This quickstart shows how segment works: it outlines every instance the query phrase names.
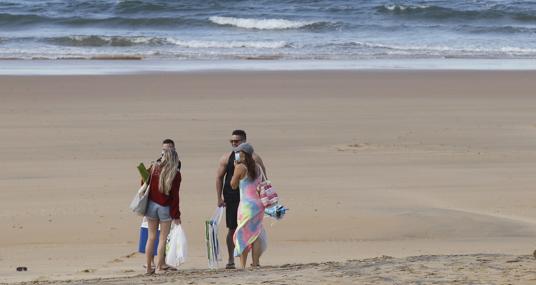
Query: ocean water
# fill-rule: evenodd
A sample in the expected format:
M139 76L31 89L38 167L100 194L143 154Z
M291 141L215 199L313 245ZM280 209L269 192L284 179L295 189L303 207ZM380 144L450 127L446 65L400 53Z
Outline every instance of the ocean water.
M484 1L476 0L458 1L378 1L320 0L308 1L286 0L225 1L113 0L80 1L76 0L0 0L0 59L60 59L135 58L165 60L305 60L442 59L446 58L467 59L536 59L536 1Z

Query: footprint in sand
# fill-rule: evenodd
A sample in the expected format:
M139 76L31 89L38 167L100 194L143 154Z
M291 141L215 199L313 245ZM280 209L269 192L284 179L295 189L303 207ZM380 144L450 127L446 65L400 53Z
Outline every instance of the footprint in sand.
M121 259L126 258L131 258L137 254L137 252L133 252L129 254L118 258L112 259L114 260L107 262L110 263L120 263L125 262Z
M117 258L109 262L112 263L120 263L124 261L119 258Z
M48 277L46 276L40 276L36 278L31 281L32 283L36 283L49 281Z
M369 149L373 146L371 144L367 143L356 143L352 144L340 145L335 145L336 150L342 152L347 152L352 151L350 152L355 152L363 150Z
M136 255L137 253L138 252L133 252L129 254L123 257L127 258L130 258Z

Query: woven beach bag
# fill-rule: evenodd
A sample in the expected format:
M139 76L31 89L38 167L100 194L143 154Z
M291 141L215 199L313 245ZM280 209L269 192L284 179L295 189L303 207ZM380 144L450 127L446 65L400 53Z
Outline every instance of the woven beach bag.
M265 208L269 208L276 205L279 201L279 198L277 193L274 187L272 186L271 181L267 180L267 179L262 169L263 168L259 168L261 169L262 178L262 182L257 186L257 190L262 203Z

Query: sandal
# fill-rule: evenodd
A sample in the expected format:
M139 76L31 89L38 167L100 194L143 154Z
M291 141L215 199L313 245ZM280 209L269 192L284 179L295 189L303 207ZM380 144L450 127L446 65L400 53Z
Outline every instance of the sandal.
M236 269L235 266L235 264L233 263L228 263L225 268L226 269Z

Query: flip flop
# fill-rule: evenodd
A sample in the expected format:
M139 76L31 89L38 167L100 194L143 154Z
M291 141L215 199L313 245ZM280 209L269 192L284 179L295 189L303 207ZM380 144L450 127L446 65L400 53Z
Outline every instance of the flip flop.
M165 267L160 268L156 271L161 272L173 271L177 271L179 270L170 266L167 266Z
M228 263L225 268L226 269L236 269L235 266L235 264L233 263Z
M155 270L154 269L148 272L144 272L146 273L143 275L148 276L150 276L155 274Z

